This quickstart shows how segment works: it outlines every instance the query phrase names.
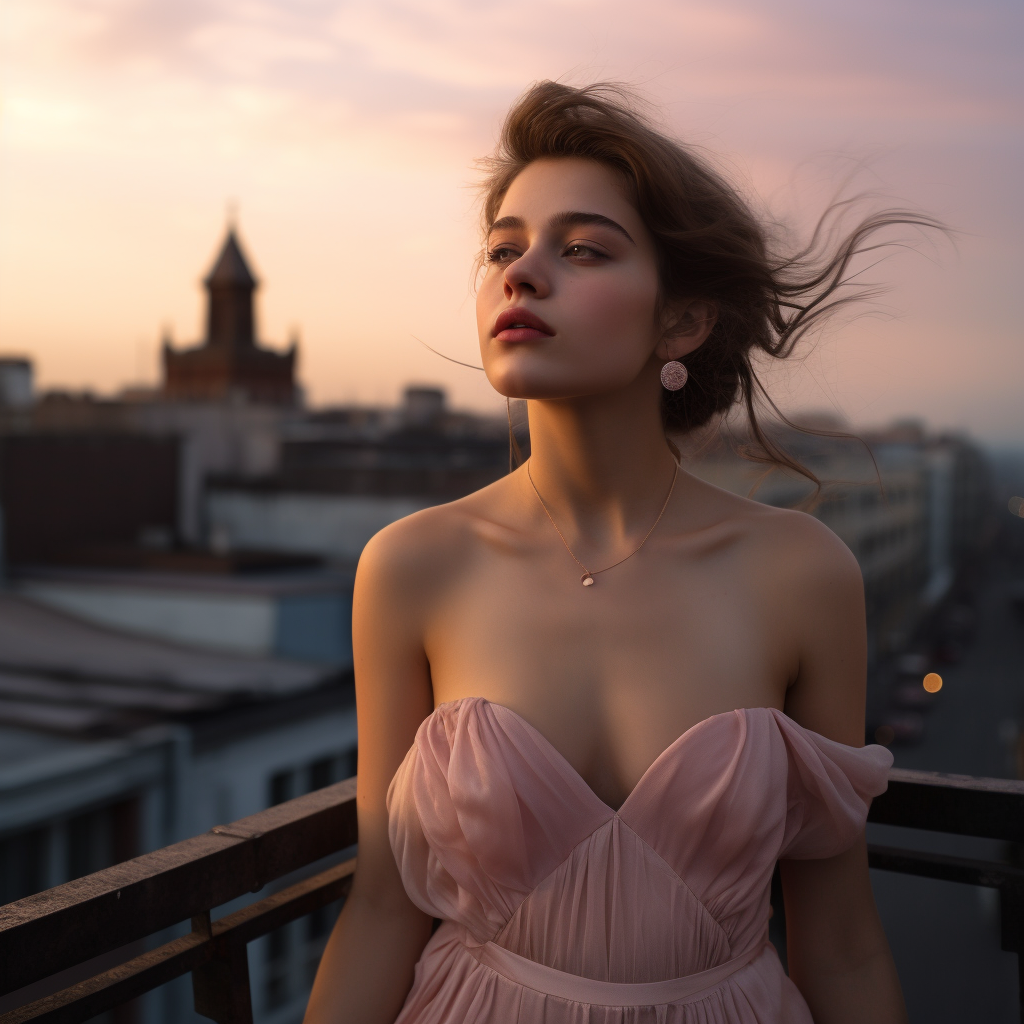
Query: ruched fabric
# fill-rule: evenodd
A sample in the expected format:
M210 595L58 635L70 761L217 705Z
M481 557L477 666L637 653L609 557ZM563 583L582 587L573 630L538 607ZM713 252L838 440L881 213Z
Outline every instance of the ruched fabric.
M417 907L443 921L422 954L399 1024L727 1024L812 1024L809 1010L767 941L770 879L778 858L829 858L849 848L863 829L871 798L884 791L892 756L883 746L849 747L805 729L774 708L743 709L714 716L689 729L658 757L617 812L601 801L544 736L513 711L479 697L441 704L423 723L388 792L390 840L407 892Z

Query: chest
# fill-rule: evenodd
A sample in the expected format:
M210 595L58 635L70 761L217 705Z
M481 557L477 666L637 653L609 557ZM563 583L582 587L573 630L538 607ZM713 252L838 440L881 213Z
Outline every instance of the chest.
M578 568L568 559L515 559L500 554L484 556L447 591L431 617L425 640L436 704L476 696L516 709L545 734L583 776L612 803L629 790L658 754L695 722L736 707L782 706L792 664L792 644L777 609L744 566L727 557L692 557L667 545L649 547L628 562L596 577L594 586L582 587Z

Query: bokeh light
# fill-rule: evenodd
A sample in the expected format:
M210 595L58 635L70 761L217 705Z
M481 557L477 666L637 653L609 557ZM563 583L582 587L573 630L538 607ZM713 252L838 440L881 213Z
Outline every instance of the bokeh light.
M875 732L875 738L876 742L884 746L889 746L893 741L895 737L895 733L892 727L887 725L882 725L877 728Z
M936 673L932 672L925 675L922 685L927 692L932 693L936 693L940 691L943 685L943 679Z
M1008 507L1009 511L1015 516L1024 517L1024 498L1017 496L1009 498Z

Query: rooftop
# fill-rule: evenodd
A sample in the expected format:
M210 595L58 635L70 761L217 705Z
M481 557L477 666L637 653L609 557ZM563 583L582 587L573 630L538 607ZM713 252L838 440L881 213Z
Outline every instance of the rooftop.
M274 658L241 656L196 650L96 626L10 594L0 594L0 727L26 728L51 734L90 737L122 735L166 718L212 710L241 702L298 695L314 690L337 678L337 669L327 666Z

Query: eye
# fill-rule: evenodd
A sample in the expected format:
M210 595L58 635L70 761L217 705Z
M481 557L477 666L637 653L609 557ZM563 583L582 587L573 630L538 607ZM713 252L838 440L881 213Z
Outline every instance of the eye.
M487 251L486 256L487 262L491 264L501 264L511 262L518 258L521 254L514 249L504 245L500 245Z
M563 255L578 263L593 263L604 260L608 258L607 254L588 244L581 242L574 242L566 246Z

